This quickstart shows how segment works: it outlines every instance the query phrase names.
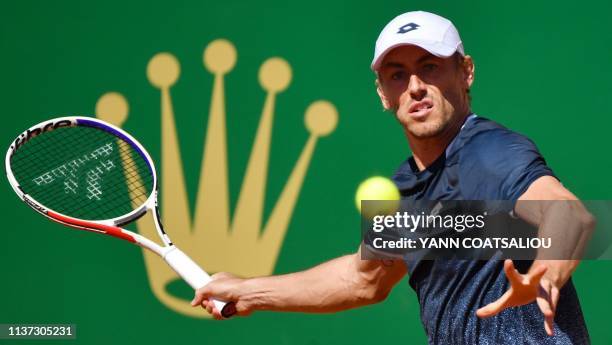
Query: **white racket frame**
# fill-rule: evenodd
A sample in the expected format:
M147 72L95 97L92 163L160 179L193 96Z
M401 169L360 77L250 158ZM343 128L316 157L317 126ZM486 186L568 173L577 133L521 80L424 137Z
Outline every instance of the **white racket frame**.
M134 243L155 253L165 260L171 268L195 290L199 289L211 281L210 275L206 272L188 256L173 244L169 237L164 231L158 211L157 195L158 181L155 167L152 159L144 147L128 133L113 125L98 119L79 116L59 117L45 121L31 127L18 136L9 147L5 160L5 167L8 181L19 198L32 208L53 221L75 228L110 235ZM40 133L62 127L72 127L75 126L86 126L109 132L137 149L149 166L153 179L153 187L151 193L143 204L127 214L110 219L92 220L84 220L72 217L53 211L22 190L12 171L10 161L13 154L27 141ZM148 212L152 214L157 232L164 245L160 245L150 239L120 227L141 217ZM217 300L213 300L215 306L221 313L223 317L230 317L236 312L234 303Z

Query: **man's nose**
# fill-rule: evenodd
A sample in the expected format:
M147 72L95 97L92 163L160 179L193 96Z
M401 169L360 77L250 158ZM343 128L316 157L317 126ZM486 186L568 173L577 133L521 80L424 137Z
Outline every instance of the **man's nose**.
M416 75L412 74L414 75L411 75L409 80L408 91L412 99L416 100L420 100L424 97L425 97L427 91L425 83Z

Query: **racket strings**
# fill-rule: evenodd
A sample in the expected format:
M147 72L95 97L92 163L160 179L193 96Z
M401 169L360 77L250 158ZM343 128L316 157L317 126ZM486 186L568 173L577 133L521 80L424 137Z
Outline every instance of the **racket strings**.
M138 168L132 159L131 164L122 164L127 173L126 175L127 179L126 184L130 190L131 195L133 200L132 204L139 204L146 200L149 193L143 189L142 184L140 184L140 188L129 188L134 186L133 179L138 173ZM48 198L47 204L55 204L65 198L61 193L56 193L57 198ZM115 192L124 188L119 184L115 184L105 190L106 194ZM90 197L90 202L85 202L82 209L87 209L93 205L97 199L95 193L91 199ZM120 145L120 151L130 151L131 146L122 141L118 140L117 141ZM49 154L49 147L57 143L57 141L54 136L52 140L48 142L49 146L45 145L43 150L45 154ZM66 136L65 141L61 144L65 146L71 144L71 140L66 139L71 139L78 138L78 136L70 135L72 136ZM102 209L99 210L101 215L109 216L109 212L103 212L110 207L103 207L110 204L104 204ZM40 154L40 150L31 150L35 153ZM36 166L40 168L41 164L33 164ZM108 139L114 139L112 136ZM66 172L61 170L60 170L60 172Z
M124 169L124 174L126 178L126 182L125 186L118 184L105 187L104 192L105 194L125 193L125 187L127 187L131 201L131 208L133 209L144 203L150 195L151 189L147 189L143 182L141 180L137 164L133 163L125 163L120 167ZM114 218L113 213L114 209L108 207L104 208L106 204L102 204L101 215L106 218L99 218L101 219ZM88 198L82 206L85 210L91 207L97 207L99 199L92 197L93 198ZM56 204L61 201L65 197L60 194L56 194L55 197L51 197L48 199L50 204ZM129 152L129 148L124 151ZM120 143L127 145L123 142Z
M126 159L123 159L123 156L127 156L126 153L130 153L131 149L128 144L122 141L118 140L117 141L120 146L120 151L122 158L122 164L121 168L123 168L126 179L126 184L131 193L139 192L143 194L135 194L134 197L138 198L145 197L140 201L145 201L151 191L146 189L140 178L141 174L140 166L136 165L138 164L130 158L126 163ZM109 190L113 190L118 189L123 190L123 186L118 184L109 186ZM57 196L61 199L61 194Z
M78 126L60 128L40 134L23 144L13 155L10 160L11 168L16 179L25 193L30 195L45 207L72 217L93 220L109 219L123 216L144 203L153 191L153 176L152 167L133 145L112 134L97 128Z

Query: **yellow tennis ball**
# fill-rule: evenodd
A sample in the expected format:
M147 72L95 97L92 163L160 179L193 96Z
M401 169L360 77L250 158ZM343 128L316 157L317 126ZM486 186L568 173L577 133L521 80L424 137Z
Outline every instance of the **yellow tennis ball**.
M375 176L364 180L358 187L356 193L355 200L357 208L361 214L361 200L380 200L381 202L370 204L364 215L362 216L370 218L378 214L389 214L394 212L398 209L400 197L400 194L398 189L394 182L387 178L379 176Z

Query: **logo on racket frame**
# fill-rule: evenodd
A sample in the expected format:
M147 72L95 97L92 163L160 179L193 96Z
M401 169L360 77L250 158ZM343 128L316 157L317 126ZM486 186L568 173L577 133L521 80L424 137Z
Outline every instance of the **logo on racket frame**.
M73 125L71 121L67 120L62 120L55 122L51 121L45 124L35 128L31 128L26 131L19 136L14 142L12 146L15 151L22 145L29 140L43 132L50 131L61 127L65 127Z

